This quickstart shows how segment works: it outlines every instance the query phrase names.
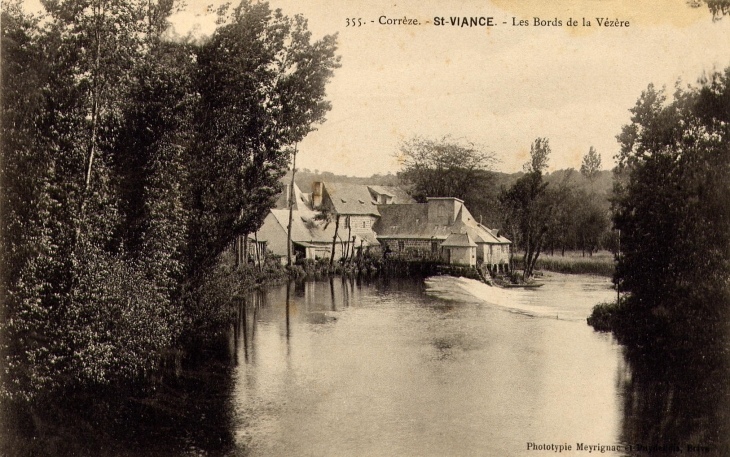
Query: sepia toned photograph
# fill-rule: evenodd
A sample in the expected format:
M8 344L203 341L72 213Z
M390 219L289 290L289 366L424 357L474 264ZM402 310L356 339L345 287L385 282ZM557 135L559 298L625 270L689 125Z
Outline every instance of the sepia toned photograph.
M661 0L650 4L624 0L403 0L240 0L2 0L0 66L0 457L304 456L361 457L730 456L730 0Z

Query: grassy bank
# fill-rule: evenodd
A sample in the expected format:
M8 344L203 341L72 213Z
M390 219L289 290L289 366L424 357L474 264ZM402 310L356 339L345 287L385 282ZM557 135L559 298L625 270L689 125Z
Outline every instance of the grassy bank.
M607 251L601 251L590 256L583 257L581 251L566 252L565 256L541 254L536 263L536 269L557 272L567 274L589 274L610 277L612 277L614 272L614 258L613 254Z

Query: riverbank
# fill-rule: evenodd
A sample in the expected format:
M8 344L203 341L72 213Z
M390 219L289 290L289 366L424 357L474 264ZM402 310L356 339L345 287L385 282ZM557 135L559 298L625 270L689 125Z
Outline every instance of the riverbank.
M570 251L565 253L565 256L559 255L551 255L541 254L537 261L535 268L538 270L542 270L568 274L587 274L608 277L612 277L614 273L615 269L614 255L607 251L601 251L590 256L583 256L580 251ZM523 261L521 256L515 258L518 270Z
M337 261L332 264L325 258L314 260L303 260L292 266L287 267L291 280L317 280L332 276L342 275L348 277L355 277L360 276L373 277L381 273L383 269L383 259L378 255L367 254L348 261Z

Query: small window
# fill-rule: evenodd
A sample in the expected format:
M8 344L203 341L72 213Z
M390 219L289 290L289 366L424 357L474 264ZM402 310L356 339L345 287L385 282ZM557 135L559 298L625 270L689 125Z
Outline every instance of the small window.
M398 241L398 249L401 253L403 251L405 247L404 242L405 241Z

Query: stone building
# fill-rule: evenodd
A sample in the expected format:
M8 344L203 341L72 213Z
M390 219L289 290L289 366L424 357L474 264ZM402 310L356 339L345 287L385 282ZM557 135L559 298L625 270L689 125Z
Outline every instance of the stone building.
M449 257L458 251L459 256L466 255L463 251L474 249L474 265L486 265L489 269L504 270L508 268L511 242L497 233L476 221L460 199L447 197L428 198L426 203L379 205L380 217L373 228L386 255L416 259L424 259L429 258L450 261ZM453 251L456 242L469 244L469 249ZM450 236L451 240L448 245L443 244ZM468 235L466 237L451 235Z
M373 226L380 217L379 206L401 203L411 203L415 201L401 188L386 186L375 186L346 183L314 182L311 195L312 207L316 210L328 209L340 220L339 227L339 237L350 240L355 236L355 248L360 249L370 249L380 247Z
M293 253L296 257L305 259L330 258L334 239L335 259L369 250L379 249L389 256L412 259L433 259L461 265L482 265L493 271L505 271L509 263L511 241L474 220L462 200L455 198L428 198L426 203L417 203L403 190L397 187L321 182L313 182L311 193L304 193L295 183L292 193L287 185L258 231L249 235L247 244L241 236L235 245L238 262L243 262L243 251L248 251L250 259L253 252L268 252L286 261L290 197L292 209L292 241ZM330 222L318 220L322 213L330 213Z
M477 244L471 238L468 233L451 233L441 244L441 248L446 261L451 265L470 266L476 266L476 260Z
M276 202L276 207L269 212L261 228L248 236L248 243L244 243L244 237L239 237L234 246L238 262L243 262L243 251L248 250L249 257L262 250L280 258L286 263L290 198L292 209L292 244L294 257L309 259L330 258L334 237L335 259L366 250L379 248L379 243L373 230L373 224L379 217L378 204L405 203L414 202L406 192L399 188L386 186L372 186L343 183L314 182L311 193L302 192L296 182L291 193L289 183L283 184L283 189ZM317 215L326 210L330 211L333 220L327 221L318 220ZM254 250L254 246L259 246L259 251ZM339 218L339 224L334 220Z

